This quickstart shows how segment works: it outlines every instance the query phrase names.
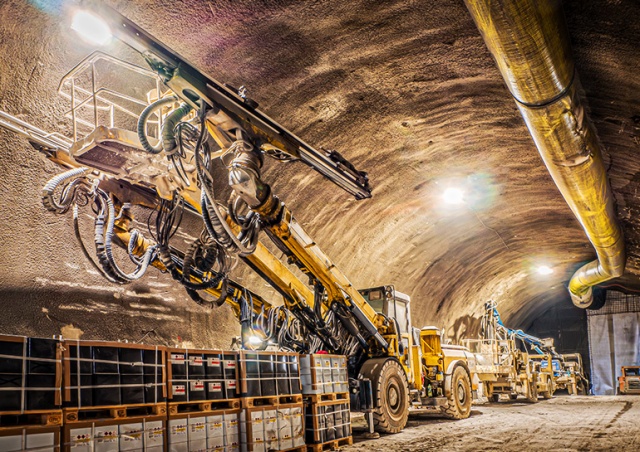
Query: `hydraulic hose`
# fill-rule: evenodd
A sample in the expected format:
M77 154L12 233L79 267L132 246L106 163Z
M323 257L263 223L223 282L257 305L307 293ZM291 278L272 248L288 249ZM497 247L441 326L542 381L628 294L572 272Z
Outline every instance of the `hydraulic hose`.
M211 176L207 173L201 160L200 151L203 141L206 128L203 115L200 134L194 151L195 155L196 171L201 184L201 194L202 214L206 229L210 236L227 249L232 252L239 251L240 255L245 256L253 253L255 250L256 243L251 243L247 246L236 237L216 204L212 184Z
M137 129L138 138L145 151L151 154L157 154L161 152L163 148L163 143L161 139L156 146L152 146L149 142L146 133L146 127L149 116L160 107L174 103L179 99L175 96L170 96L158 100L146 107L141 114L138 120ZM171 128L172 132L173 128ZM164 133L164 126L163 131Z
M175 127L193 108L189 105L184 103L171 113L166 119L161 131L162 141L162 147L166 153L170 153L177 147L176 140Z
M124 284L140 278L146 271L150 263L156 255L156 246L152 246L147 249L144 256L138 260L134 260L138 267L132 272L127 274L121 270L115 262L112 252L112 241L114 233L115 211L113 203L109 197L104 191L97 189L97 193L96 202L99 198L101 205L100 212L96 215L95 224L95 244L97 257L105 273L119 283ZM135 230L131 236L128 246L128 251L131 256L139 233Z
M88 171L88 168L84 167L78 167L80 168L75 168L55 176L46 183L42 190L42 201L45 208L50 211L57 213L65 213L69 208L73 198L69 198L63 193L59 204L54 198L54 193L57 187L62 183L68 180L81 175Z

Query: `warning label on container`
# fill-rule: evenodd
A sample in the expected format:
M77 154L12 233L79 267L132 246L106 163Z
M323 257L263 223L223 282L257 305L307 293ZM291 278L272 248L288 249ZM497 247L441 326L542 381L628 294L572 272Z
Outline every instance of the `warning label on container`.
M196 380L198 381L193 381L189 382L190 384L190 390L193 391L204 391L205 387L204 382L200 380Z
M172 385L172 393L175 395L185 395L186 393L186 389L185 385Z
M191 356L193 357L189 357L189 364L192 366L203 366L203 358L198 356Z
M211 357L207 358L207 366L218 367L220 366L221 362L220 358L214 357Z
M170 356L170 360L172 363L183 364L185 360L185 355L183 354L172 353Z

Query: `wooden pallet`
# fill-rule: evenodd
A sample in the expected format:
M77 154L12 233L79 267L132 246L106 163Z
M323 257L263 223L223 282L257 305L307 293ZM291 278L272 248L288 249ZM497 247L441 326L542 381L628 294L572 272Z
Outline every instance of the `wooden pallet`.
M209 412L219 410L240 408L241 404L240 399L223 399L219 400L211 400L187 402L168 402L168 415L174 415L186 413L190 413Z
M290 404L301 403L303 400L303 394L292 394L290 395L269 396L255 397L242 397L242 408L251 408L261 406L274 406L286 404Z
M147 404L121 405L94 407L72 408L63 408L64 423L71 422L71 423L80 422L103 419L124 419L134 417L157 415L166 415L167 411L167 407L166 403L161 403L157 404Z
M313 403L316 403L328 401L344 402L346 403L350 401L350 392L343 392L341 393L332 393L310 394L304 394L305 399L309 400Z
M32 410L34 411L18 412L0 412L0 427L11 427L25 425L54 426L62 425L63 421L63 414L62 410Z
M308 446L304 445L303 446L299 446L292 448L282 450L279 452L305 452L308 450Z
M321 452L331 450L339 450L341 447L351 445L353 444L353 440L351 436L347 437L334 440L319 444L308 444L307 447L310 450L314 452Z

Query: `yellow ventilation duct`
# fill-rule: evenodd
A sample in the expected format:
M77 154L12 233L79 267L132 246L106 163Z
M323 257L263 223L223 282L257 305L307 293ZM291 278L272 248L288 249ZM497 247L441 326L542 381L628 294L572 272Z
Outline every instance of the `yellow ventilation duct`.
M573 276L569 284L569 291L574 304L587 309L593 303L592 286L624 274L625 256L623 235L615 215L613 199L604 166L599 141L579 96L581 89L571 56L568 33L559 0L465 0L466 5L492 54L507 85L517 104L534 141L552 177L569 206L583 227L596 252L598 259L583 266Z

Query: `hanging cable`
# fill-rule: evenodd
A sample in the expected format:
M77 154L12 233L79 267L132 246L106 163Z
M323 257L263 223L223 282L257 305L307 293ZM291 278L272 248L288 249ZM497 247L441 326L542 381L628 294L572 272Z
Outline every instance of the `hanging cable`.
M194 150L195 156L196 170L201 189L201 193L202 214L205 225L210 235L219 243L231 252L238 253L243 256L251 254L255 251L257 240L246 234L241 239L237 237L227 222L226 217L220 210L215 199L213 186L214 182L210 174L206 169L201 152L206 154L206 149L203 145L206 128L205 119L206 116L203 108L200 112L200 133Z
M142 257L143 258L131 257L137 268L131 273L127 273L120 269L113 257L112 245L112 241L114 233L114 226L116 217L114 205L108 194L99 188L95 189L94 205L96 209L95 228L95 243L96 253L99 262L105 273L109 275L116 282L122 284L127 283L140 278L146 271L150 263L156 256L156 245L149 246ZM136 245L136 241L140 236L139 232L135 231L131 235L127 250L131 256Z
M146 152L153 154L159 154L163 149L163 144L162 140L158 140L158 142L154 147L150 144L146 133L148 118L149 120L150 115L158 109L165 106L170 105L178 101L177 96L167 96L169 97L162 98L147 106L142 112L139 117L137 125L137 134L141 144ZM159 119L162 113L158 113Z

